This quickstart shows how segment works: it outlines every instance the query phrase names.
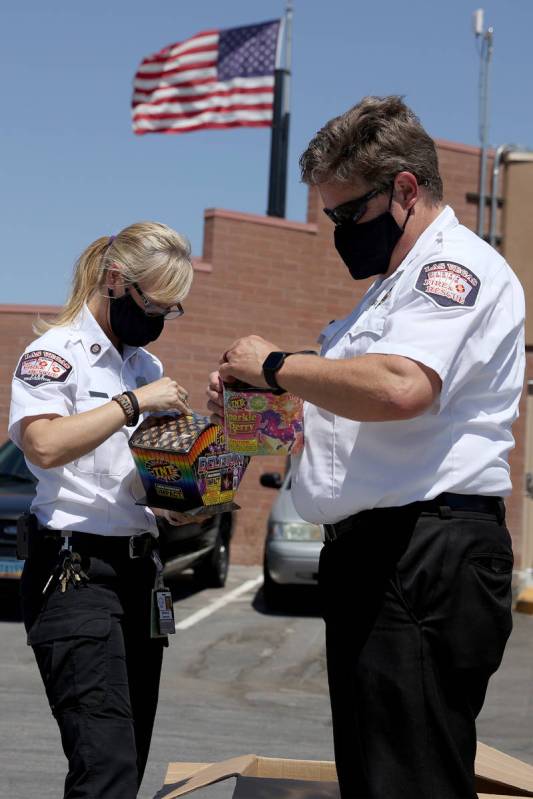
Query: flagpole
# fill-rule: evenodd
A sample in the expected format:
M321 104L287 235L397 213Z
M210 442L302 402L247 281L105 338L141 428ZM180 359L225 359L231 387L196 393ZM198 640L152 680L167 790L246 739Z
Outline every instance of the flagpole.
M271 142L269 188L267 215L285 218L286 204L287 172L290 111L290 88L292 49L292 23L293 11L292 0L287 1L285 16L281 23L280 38L276 60L274 94L274 101ZM285 67L281 64L281 44L284 37L284 55Z

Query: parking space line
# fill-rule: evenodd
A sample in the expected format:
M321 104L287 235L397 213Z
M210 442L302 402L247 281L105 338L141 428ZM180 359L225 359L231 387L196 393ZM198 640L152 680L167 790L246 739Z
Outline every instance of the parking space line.
M190 615L180 622L176 624L176 630L184 630L189 628L231 602L243 594L256 588L264 581L262 575L256 578L248 580L222 597L213 601L204 608Z

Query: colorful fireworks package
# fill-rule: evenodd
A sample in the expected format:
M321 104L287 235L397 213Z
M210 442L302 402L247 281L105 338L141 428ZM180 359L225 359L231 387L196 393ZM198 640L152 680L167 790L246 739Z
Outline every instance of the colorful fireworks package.
M226 444L230 452L248 455L279 455L296 454L302 450L304 441L303 426L303 400L287 392L278 394L269 389L253 387L241 382L224 384L224 413Z
M163 508L194 515L208 508L209 512L215 513L238 508L232 501L249 461L248 457L228 451L225 444L224 430L218 425L211 423L209 418L195 413L189 415L177 414L153 415L144 420L131 436L129 444L146 493L142 504Z

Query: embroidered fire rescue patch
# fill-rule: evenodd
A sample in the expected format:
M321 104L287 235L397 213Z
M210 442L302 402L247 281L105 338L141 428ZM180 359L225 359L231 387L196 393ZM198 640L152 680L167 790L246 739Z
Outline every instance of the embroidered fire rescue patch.
M424 265L419 275L415 286L416 290L425 295L437 305L444 307L474 307L481 283L475 274L461 265L450 261L438 261Z
M25 353L20 360L15 373L15 376L25 383L31 386L38 386L45 383L56 382L64 383L68 378L72 370L72 365L67 361L55 353L48 351L38 350Z

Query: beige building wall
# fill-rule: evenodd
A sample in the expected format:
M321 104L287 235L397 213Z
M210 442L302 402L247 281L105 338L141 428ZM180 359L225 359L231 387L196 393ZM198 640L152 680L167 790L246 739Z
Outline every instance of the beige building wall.
M526 298L526 347L528 364L533 361L533 152L508 152L503 159L503 173L501 183L502 204L500 233L502 237L501 248L502 253L509 262L523 285ZM521 485L515 485L515 494L519 488L522 494L522 533L518 561L522 568L533 568L533 375L529 367L521 423L523 434L523 447L520 452L523 463Z

